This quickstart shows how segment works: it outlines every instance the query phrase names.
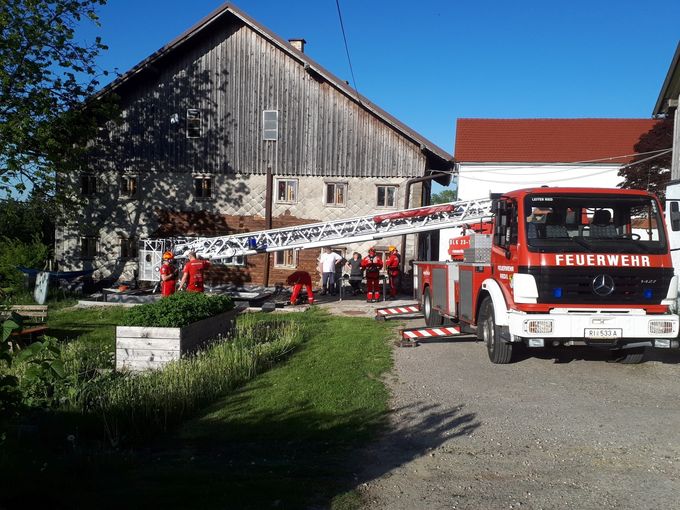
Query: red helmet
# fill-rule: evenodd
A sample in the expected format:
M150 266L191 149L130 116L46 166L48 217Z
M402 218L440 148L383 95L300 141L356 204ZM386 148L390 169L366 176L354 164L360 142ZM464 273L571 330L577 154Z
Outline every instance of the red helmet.
M167 251L163 253L162 258L164 260L170 260L174 259L174 255L171 251Z
M372 248L369 248L368 252L369 256L371 254L375 254L376 252L375 248L374 247L370 247Z

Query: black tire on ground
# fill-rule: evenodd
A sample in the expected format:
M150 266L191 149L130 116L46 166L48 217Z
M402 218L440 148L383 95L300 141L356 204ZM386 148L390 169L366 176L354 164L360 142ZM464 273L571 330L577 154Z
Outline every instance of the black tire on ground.
M633 349L629 350L623 350L616 353L617 359L618 362L624 364L638 364L643 362L644 356L644 349Z
M429 287L424 290L423 297L423 301L422 308L425 319L426 325L430 327L435 327L443 325L443 318L438 311L433 308L432 303L431 291Z
M500 327L496 324L494 314L493 303L490 297L486 297L482 303L480 310L480 319L478 327L481 329L481 337L486 345L490 361L495 364L509 364L512 358L513 344L502 341Z

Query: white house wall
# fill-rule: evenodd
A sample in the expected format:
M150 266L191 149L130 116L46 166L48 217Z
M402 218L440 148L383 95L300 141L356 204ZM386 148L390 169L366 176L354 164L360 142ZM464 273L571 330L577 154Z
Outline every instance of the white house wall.
M621 165L587 165L541 164L492 164L458 163L458 196L460 200L469 200L488 197L490 193L502 193L524 188L537 187L544 185L551 187L586 187L609 188L616 187L624 179L617 175Z

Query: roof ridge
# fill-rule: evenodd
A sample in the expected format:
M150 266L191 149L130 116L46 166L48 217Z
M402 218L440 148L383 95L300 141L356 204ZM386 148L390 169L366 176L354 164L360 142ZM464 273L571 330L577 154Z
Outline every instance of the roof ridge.
M403 123L368 99L325 68L317 63L306 54L299 51L275 33L258 22L230 3L225 3L214 10L168 43L134 66L129 70L95 94L95 99L107 93L114 91L147 67L185 43L203 30L209 25L228 12L237 17L251 28L280 47L292 57L310 68L326 80L339 91L363 108L382 120L406 137L416 142L423 148L428 150L434 155L446 162L453 162L453 156L431 141Z

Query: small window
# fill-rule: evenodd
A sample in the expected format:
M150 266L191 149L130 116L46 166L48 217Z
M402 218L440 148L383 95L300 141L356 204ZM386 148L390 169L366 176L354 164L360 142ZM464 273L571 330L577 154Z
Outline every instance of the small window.
M276 201L279 203L297 203L297 196L298 184L297 180L281 179L277 181L277 196Z
M396 207L397 186L377 186L377 207Z
M242 267L246 265L246 257L242 255L236 255L238 256L228 257L220 260L220 264L227 266L233 266Z
M121 179L121 196L126 197L134 197L137 192L137 176L132 176L124 175Z
M82 236L81 239L81 260L90 260L94 258L97 254L97 237L91 236Z
M128 238L120 237L120 259L136 259L138 255L138 241L134 238Z
M297 266L297 251L293 250L284 250L282 251L275 252L275 267L296 268Z
M278 110L263 110L263 140L278 141Z
M200 110L196 109L187 109L187 138L198 138L202 136L201 129L201 114Z
M88 173L84 173L80 175L81 189L81 194L84 196L91 196L96 194L96 178L94 174Z
M208 199L212 198L212 177L208 176L194 176L194 194L197 199Z
M340 206L344 207L346 205L347 187L347 183L326 183L326 188L325 201L326 205L331 206Z

